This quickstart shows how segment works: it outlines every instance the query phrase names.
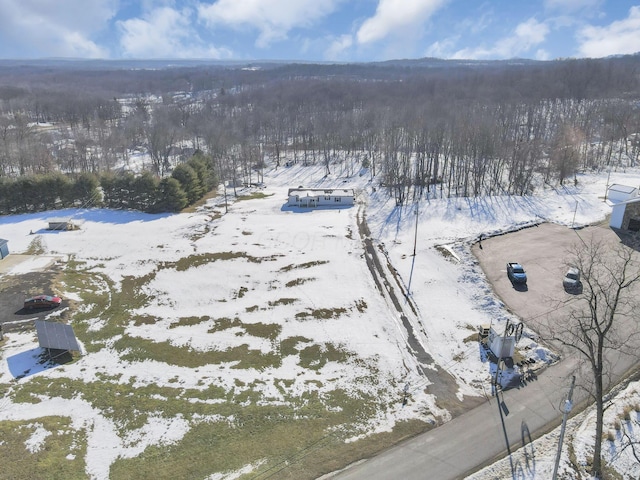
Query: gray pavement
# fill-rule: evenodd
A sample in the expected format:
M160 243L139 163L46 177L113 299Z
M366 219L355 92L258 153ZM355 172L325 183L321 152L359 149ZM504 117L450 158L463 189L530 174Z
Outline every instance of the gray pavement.
M441 426L407 441L377 456L325 477L346 480L421 479L436 478L440 480L460 479L506 455L534 438L560 424L561 414L559 406L568 393L572 374L576 375L578 388L574 391L574 405L587 405L588 399L586 391L578 386L589 384L589 377L584 375L574 352L565 351L560 362L541 371L537 377L521 388L506 391ZM527 327L534 330L554 322L560 322L566 317L569 305L576 297L565 292L562 286L562 280L571 247L594 238L609 243L612 247L620 243L620 238L606 226L593 226L578 230L551 224L544 224L515 232L482 240L482 245L476 244L473 249L488 279L505 306L521 318ZM513 288L506 275L506 264L509 260L523 263L529 277L527 290ZM636 359L620 355L614 371L618 378L634 366Z
M576 361L564 361L524 388L506 391L499 398L494 398L441 426L405 442L371 459L352 466L333 477L343 480L434 479L442 480L463 478L479 468L507 454L507 440L513 451L529 441L535 432L559 425L561 417L558 407L568 391L570 383L565 377L570 377L576 365Z
M566 315L570 303L575 300L575 296L564 291L562 281L571 257L570 249L589 243L592 239L605 242L613 247L621 242L619 238L608 226L591 226L576 230L560 225L547 223L484 240L474 245L472 249L496 295L501 298L509 310L513 312L530 328L536 331L548 321L558 321ZM509 261L521 262L527 273L528 280L526 290L515 288L508 279L506 273L506 264Z

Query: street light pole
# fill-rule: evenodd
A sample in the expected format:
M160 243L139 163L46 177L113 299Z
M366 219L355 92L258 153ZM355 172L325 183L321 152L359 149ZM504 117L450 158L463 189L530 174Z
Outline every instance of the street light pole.
M575 376L573 376L569 393L567 397L564 401L560 408L563 414L563 417L558 446L555 464L552 479L557 480L557 474L561 455L563 440L565 432L567 419L570 412L572 408L572 396L575 383Z

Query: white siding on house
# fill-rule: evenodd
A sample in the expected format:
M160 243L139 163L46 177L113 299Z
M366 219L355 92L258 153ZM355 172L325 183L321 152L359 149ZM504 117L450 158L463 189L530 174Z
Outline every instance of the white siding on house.
M288 196L288 205L307 208L324 207L349 206L354 205L354 199L355 195L353 189L309 189L300 188L296 189L289 189Z
M625 210L625 203L618 203L613 206L612 211L610 219L610 227L619 229L622 228L622 224L624 216Z
M637 196L629 200L612 205L612 211L610 219L610 227L624 230L629 229L633 231L637 231L637 225L640 220L640 197Z

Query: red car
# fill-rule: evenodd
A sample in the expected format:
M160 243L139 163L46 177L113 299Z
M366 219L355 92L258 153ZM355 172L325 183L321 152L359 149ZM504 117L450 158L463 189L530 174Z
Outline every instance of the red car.
M46 295L39 295L26 299L24 302L24 309L29 310L35 309L52 308L58 307L61 303L61 298L56 296Z

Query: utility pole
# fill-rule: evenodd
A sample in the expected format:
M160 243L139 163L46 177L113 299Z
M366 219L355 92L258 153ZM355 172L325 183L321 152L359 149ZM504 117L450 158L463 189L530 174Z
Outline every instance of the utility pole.
M563 413L563 417L559 440L558 447L554 469L552 479L557 480L557 475L561 454L563 441L566 425L567 419L569 414L572 409L572 396L575 383L575 377L573 375L570 389L567 398L565 399L560 407L561 412Z
M227 189L226 184L225 185L223 180L224 197L225 207L225 214L228 213L227 193Z
M418 218L419 220L418 211L418 205L416 202L415 217L415 231L414 238L413 257L407 289L407 298L411 293L411 286L413 271L415 265L416 251L417 244L417 240Z
M414 246L413 251L413 255L415 258L416 254L417 238L418 226L419 212L418 208L419 208L417 203L416 204L415 213L416 217L415 222Z

